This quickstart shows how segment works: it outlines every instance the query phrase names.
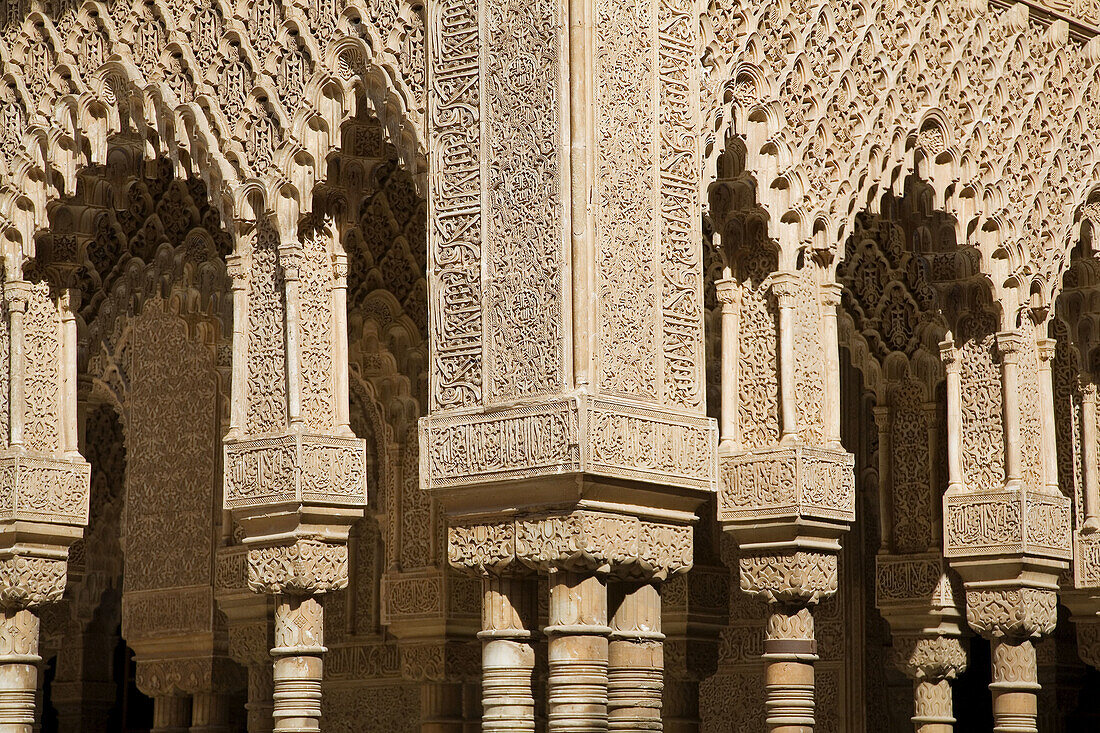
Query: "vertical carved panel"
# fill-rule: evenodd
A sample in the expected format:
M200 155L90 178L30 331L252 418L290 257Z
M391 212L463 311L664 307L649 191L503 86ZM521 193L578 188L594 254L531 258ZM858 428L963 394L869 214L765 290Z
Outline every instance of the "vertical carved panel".
M703 307L697 176L699 171L696 110L699 92L696 73L698 24L694 3L686 0L658 0L659 55L659 107L662 124L660 139L660 251L662 314L663 401L667 404L694 409L701 408L703 401Z
M799 270L799 284L796 308L795 329L795 361L796 405L798 416L798 424L802 439L810 445L824 445L825 363L825 348L822 338L822 319L815 278L816 268L808 266Z
M932 504L927 415L922 403L921 387L916 381L910 380L891 389L891 401L894 409L890 444L892 456L891 469L893 498L894 546L896 553L925 552L933 543L931 528Z
M601 390L618 395L656 399L660 394L657 359L639 358L639 354L658 354L658 279L656 269L656 213L654 164L657 127L654 77L656 58L639 50L655 48L655 10L651 2L623 3L612 0L594 0L598 41L595 62L595 88L597 169L595 183L597 204L596 249L599 354L598 383Z
M49 282L42 281L33 284L30 290L25 318L25 393L26 397L24 443L29 450L52 451L60 449L60 410L61 357L60 317L57 305L51 296Z
M1058 474L1058 485L1064 491L1069 491L1075 499L1076 511L1083 516L1083 480L1081 466L1080 396L1077 389L1078 379L1078 355L1071 342L1068 331L1062 319L1054 319L1056 350L1052 366Z
M777 309L769 297L765 280L778 266L777 255L757 242L741 260L738 270L738 279L741 285L740 302L740 328L738 336L738 371L738 427L743 448L749 449L776 444L779 438L777 359Z
M1029 488L1038 489L1044 485L1044 475L1042 451L1044 442L1041 421L1041 405L1039 385L1039 362L1037 346L1035 341L1034 328L1028 327L1025 321L1024 338L1019 356L1018 379L1020 414L1020 433L1021 463L1024 485Z
M1000 488L1004 481L1004 470L1001 386L998 366L994 358L996 322L996 315L986 312L964 318L958 330L961 343L962 441L963 481L968 490Z
M212 349L189 338L185 321L168 311L162 300L147 301L133 325L131 395L127 413L127 487L125 517L126 558L125 583L126 592L210 583L211 573L213 492L218 439L216 415L216 374Z
M302 388L302 415L308 429L324 432L334 429L335 395L333 380L333 303L332 299L333 271L329 243L332 234L329 228L321 223L312 222L302 230L302 262L300 288L300 356Z
M9 399L10 351L9 312L6 298L3 291L3 285L0 283L0 448L6 445L10 435L10 408Z
M248 306L248 400L247 421L249 432L258 433L280 430L286 423L285 346L283 294L283 279L279 262L279 237L271 222L261 218L253 235Z
M433 34L429 64L431 95L429 130L430 199L429 220L430 287L433 292L430 334L435 355L430 376L431 405L437 409L478 405L483 397L481 246L482 229L481 134L481 50L478 4L461 0L444 0L431 6L434 16L430 24Z
M492 162L488 167L486 319L489 336L486 355L490 401L506 401L519 397L557 392L563 388L562 251L564 241L561 201L561 155L559 75L561 53L556 0L517 3L487 0L485 10L488 24L485 55L488 102L487 155Z

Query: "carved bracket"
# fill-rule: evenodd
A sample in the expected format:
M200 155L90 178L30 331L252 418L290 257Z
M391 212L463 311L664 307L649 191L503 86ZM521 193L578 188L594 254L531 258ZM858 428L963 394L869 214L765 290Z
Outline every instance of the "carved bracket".
M893 613L919 609L924 613L939 609L952 609L956 607L957 599L956 589L951 581L946 564L938 552L925 555L905 555L901 556L879 555L876 559L876 606L888 617Z
M814 604L836 593L838 588L838 559L836 554L829 552L803 551L752 554L744 553L739 557L740 585L743 591L769 602L799 606Z

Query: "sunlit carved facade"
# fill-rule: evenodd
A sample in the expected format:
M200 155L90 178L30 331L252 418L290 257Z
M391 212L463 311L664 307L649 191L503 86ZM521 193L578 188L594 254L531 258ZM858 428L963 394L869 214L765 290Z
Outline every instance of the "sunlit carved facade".
M454 733L999 731L1080 732L1100 724L1100 254L1100 4L1086 0L1009 3L980 0L428 0L0 0L0 733L67 731Z

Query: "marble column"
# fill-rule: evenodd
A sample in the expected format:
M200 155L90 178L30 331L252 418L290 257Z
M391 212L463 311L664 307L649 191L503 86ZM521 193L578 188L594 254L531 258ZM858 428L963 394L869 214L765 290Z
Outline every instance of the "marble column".
M966 668L966 655L958 636L922 635L911 636L894 634L895 655L898 666L914 681L914 706L912 719L915 733L952 733L955 723L951 682Z
M550 590L549 623L545 629L548 640L548 733L588 733L608 730L608 691L609 639L607 592L605 579L594 574L556 568L550 572Z
M532 733L535 729L533 678L535 664L534 635L537 587L533 578L492 575L483 578L482 630L479 634L482 644L482 730L486 733Z
M608 730L621 732L662 731L663 673L664 669L663 650L664 636L661 631L661 596L655 583L629 582L613 583L610 589L613 608L608 656Z
M0 619L0 729L9 733L32 733L35 722L36 698L38 686L39 667L42 661L38 653L39 631L39 619L33 610L27 608L3 609Z
M154 698L153 726L150 733L187 733L190 725L191 701L189 697L178 695L159 695Z
M323 607L319 597L283 594L276 597L275 626L275 645L271 651L273 659L273 715L275 732L300 733L320 730L321 702L322 656L326 650L323 644Z

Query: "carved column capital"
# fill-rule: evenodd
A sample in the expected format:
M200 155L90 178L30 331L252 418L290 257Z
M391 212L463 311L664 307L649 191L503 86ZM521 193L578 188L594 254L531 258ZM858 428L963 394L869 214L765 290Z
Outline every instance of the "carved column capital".
M1006 331L996 333L996 343L997 349L1004 363L1014 364L1018 362L1019 355L1024 346L1024 339L1023 335L1017 332Z
M729 278L726 278L715 281L716 295L718 302L725 306L736 305L740 300L740 295L741 291L736 280Z
M238 254L230 254L225 259L227 273L231 280L233 289L245 288L249 283L249 274L250 270L249 263L244 255Z
M800 285L797 273L787 272L781 272L773 275L770 288L772 294L775 298L779 308L793 308L795 307Z
M1046 362L1052 362L1056 355L1056 351L1057 343L1055 339L1051 338L1039 338L1037 341L1037 352L1040 360Z
M822 305L828 308L837 308L841 303L843 292L843 287L840 283L834 282L827 282L820 285L820 301Z
M333 543L310 539L299 539L291 544L252 548L248 552L248 585L253 591L277 594L298 595L316 594L346 588L348 583L348 549L346 543Z
M894 660L899 669L915 680L937 681L943 679L952 680L967 668L967 656L960 639L954 636L918 634L894 634L893 638L894 650Z
M0 559L0 607L9 610L16 610L26 608L36 608L49 603L60 601L63 595L66 583L67 558L55 558L31 557L18 555Z
M958 355L958 351L953 341L949 340L939 343L941 361L944 365L946 370L952 373L958 373L960 366Z
M1038 638L1053 632L1057 619L1057 594L1055 590L1023 587L1024 588L968 589L966 593L967 620L972 629L987 639L998 639L1002 638L1017 639Z
M835 594L838 587L838 559L834 553L806 551L794 551L780 554L744 554L739 558L740 584L742 590L769 602L793 605L810 605Z

